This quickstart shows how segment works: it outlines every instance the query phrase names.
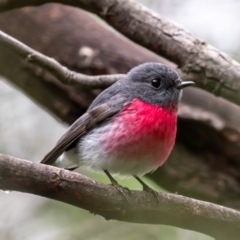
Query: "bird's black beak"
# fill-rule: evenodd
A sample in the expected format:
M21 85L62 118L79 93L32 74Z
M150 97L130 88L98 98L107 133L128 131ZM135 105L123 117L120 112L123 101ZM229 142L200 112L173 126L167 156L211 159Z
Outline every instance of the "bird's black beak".
M193 81L183 81L179 82L176 86L176 88L180 90L184 88L195 84Z

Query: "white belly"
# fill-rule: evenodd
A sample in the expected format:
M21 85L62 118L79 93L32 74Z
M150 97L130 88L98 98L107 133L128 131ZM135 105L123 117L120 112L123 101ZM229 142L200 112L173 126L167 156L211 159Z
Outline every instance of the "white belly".
M137 176L141 176L156 169L158 166L151 161L151 153L150 155L135 159L123 158L119 158L112 154L108 154L101 146L102 142L100 140L104 132L107 132L109 127L105 125L99 128L92 130L89 134L82 137L79 142L76 148L74 148L69 151L63 153L53 165L64 168L69 168L80 167L92 171L96 172L103 173L103 170L108 170L111 174L115 175L119 175L125 177L136 175Z

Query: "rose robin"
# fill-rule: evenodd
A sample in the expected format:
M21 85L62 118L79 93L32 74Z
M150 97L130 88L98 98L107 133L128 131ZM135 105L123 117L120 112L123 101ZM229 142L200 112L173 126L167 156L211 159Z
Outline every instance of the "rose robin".
M105 172L110 179L113 185L121 188L110 174L117 174L123 176L134 176L143 186L145 190L149 189L139 177L160 167L167 159L174 145L175 141L177 126L177 111L183 88L195 84L191 81L182 81L176 72L171 68L165 65L158 63L144 63L134 68L124 77L101 93L93 102L88 109L87 112L75 121L57 143L55 147L45 156L41 163L52 165L69 169L74 169L82 166L88 169L99 172Z

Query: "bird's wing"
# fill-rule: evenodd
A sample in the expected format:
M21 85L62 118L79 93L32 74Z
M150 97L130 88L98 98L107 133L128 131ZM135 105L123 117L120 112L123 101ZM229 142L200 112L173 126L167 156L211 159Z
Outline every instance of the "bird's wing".
M70 128L67 131L60 139L57 143L55 147L45 156L41 162L42 163L50 165L67 149L77 140L84 134L91 129L96 125L105 119L110 117L117 113L122 107L124 102L121 98L120 102L118 98L118 101L109 101L105 103L99 105L93 108L88 111L74 122Z

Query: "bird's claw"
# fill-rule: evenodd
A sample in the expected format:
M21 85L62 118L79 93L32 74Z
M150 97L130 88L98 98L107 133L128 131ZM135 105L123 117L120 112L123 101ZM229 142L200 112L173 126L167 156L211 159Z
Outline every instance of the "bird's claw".
M150 193L155 197L157 201L157 206L160 201L160 198L158 192L153 189L150 187L139 178L140 177L134 176L137 181L142 185L144 193L145 192Z
M107 170L104 170L104 171L109 178L111 182L111 186L112 186L118 190L118 191L122 196L125 201L125 202L129 203L128 198L126 192L127 191L129 195L130 191L129 189L118 184L118 183L110 174Z
M144 186L143 187L143 191L144 191L151 194L155 197L157 201L157 206L160 201L159 193L153 189L146 185Z

